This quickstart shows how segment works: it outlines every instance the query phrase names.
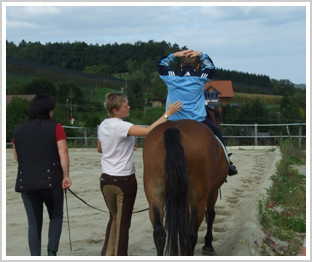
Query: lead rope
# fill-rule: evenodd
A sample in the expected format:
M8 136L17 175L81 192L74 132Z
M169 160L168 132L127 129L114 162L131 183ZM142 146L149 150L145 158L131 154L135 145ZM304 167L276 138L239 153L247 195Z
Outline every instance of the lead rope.
M69 256L70 256L72 252L72 248L71 237L70 232L69 217L68 207L67 194L67 189L65 189L65 194L66 204L67 214L67 218L69 235L70 251Z
M102 212L109 213L108 211L102 210L93 206L92 206L85 201L76 194L70 189L68 189L74 196L88 206L92 208ZM142 212L150 209L148 208L138 211L132 212L133 214Z

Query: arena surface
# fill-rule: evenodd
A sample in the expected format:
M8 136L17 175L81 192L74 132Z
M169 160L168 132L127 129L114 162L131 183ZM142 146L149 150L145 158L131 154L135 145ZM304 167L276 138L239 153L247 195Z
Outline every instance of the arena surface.
M228 178L226 183L221 187L221 193L216 204L216 217L213 228L214 239L213 244L218 256L246 256L250 255L240 242L241 240L250 239L252 231L255 238L260 238L263 234L256 216L256 200L258 195L270 187L270 177L275 171L275 166L282 156L278 147L232 147L227 150L233 153L231 159L238 170L239 174ZM109 214L93 209L83 203L69 192L67 193L72 251L70 255L70 244L66 208L64 208L64 219L63 228L58 256L88 256L87 260L93 260L90 256L99 258L104 241L106 227ZM17 163L14 158L12 149L6 149L6 250L6 256L29 256L27 234L27 218L20 194L14 191L17 169ZM94 149L69 149L70 161L70 176L73 184L70 189L89 204L100 209L107 210L100 188L99 178L101 173L100 159L101 155ZM156 250L153 240L153 231L147 211L133 214L130 232L129 248L128 252L129 256L156 256ZM142 149L138 149L135 153L136 176L138 183L138 192L135 204L134 211L144 210L148 207L143 187L143 170ZM195 250L195 256L202 256L201 251L206 231L206 223L204 220L199 230L198 241ZM47 212L45 212L42 239L42 255L46 255L48 220Z

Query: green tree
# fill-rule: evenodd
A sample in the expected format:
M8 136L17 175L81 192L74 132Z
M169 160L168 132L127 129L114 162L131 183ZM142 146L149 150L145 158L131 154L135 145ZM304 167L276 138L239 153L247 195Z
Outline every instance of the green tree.
M78 105L78 110L81 111L83 110L84 100L82 91L80 87L74 82L69 81L71 82L63 82L58 85L58 92L57 101L63 105L67 105L67 99L70 106Z
M155 73L152 82L153 86L152 88L152 92L153 98L158 98L163 100L161 101L165 101L167 96L168 90L167 92L167 87L164 81L159 77L158 73Z
M27 121L28 119L28 110L31 102L26 99L18 97L13 97L8 105L7 104L6 111L6 142L11 142L13 137L13 128Z
M83 72L86 73L99 75L111 77L112 75L112 70L110 66L108 65L93 65L91 66L87 66L84 70Z
M272 79L272 88L275 94L281 95L285 95L287 94L291 95L291 94L295 93L296 89L293 83L290 81L286 79L276 80L277 79Z
M136 68L137 66L137 61L132 59L128 59L126 62L126 66L129 73L130 74L132 74Z
M296 92L295 94L291 95L288 93L285 94L281 100L280 105L282 114L282 118L285 123L287 123L300 122L305 121L306 109L306 96L304 92Z
M24 94L24 85L19 83L14 83L10 86L9 91L7 88L7 94L17 95L21 95Z
M63 105L65 104L56 103L55 109L53 111L53 115L52 119L61 123L62 126L70 126L71 124L70 120L67 116L67 108Z
M36 94L34 95L44 94L50 96L54 98L56 97L56 87L52 81L48 79L40 78L35 78L25 85L24 90L24 94Z
M135 79L136 80L132 80L130 86L128 87L127 94L129 104L132 109L142 109L144 104L144 100L143 95L142 88L139 81Z
M136 80L140 82L144 82L145 76L143 72L141 70L137 69L133 72L133 74L129 76L129 79L134 80Z
M142 73L143 71L144 77L143 82L149 83L151 82L152 74L155 70L155 62L150 59L147 59L146 61L142 63L141 68Z
M247 103L241 107L240 111L237 118L237 123L242 124L255 124L253 123L262 124L267 124L269 121L269 114L265 104L261 103L259 99L258 98L249 103Z
M97 116L89 116L86 121L84 125L84 127L89 127L96 128L98 124L99 126L101 122L101 121L99 117Z
M13 42L8 42L6 39L6 56L9 57L16 57L18 52L18 48L17 47Z
M71 67L72 69L78 71L83 71L83 69L85 66L84 62L85 63L84 59L85 55L85 52L88 46L85 42L78 42L76 41L73 45L71 55L70 53L70 57L71 63L70 61Z
M82 71L85 73L94 74L98 74L99 70L99 66L97 65L90 65L92 66L88 66Z
M225 116L225 123L228 124L235 124L236 122L236 113L237 115L236 111L237 111L234 106L230 107L228 104L225 108L226 115Z

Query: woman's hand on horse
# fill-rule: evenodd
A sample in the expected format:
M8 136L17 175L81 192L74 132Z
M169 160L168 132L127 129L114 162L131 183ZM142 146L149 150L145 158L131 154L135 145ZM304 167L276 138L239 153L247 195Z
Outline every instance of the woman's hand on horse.
M168 104L168 106L167 110L165 114L169 116L170 116L181 110L183 105L181 101L179 100L177 101L173 104L171 104L171 99Z

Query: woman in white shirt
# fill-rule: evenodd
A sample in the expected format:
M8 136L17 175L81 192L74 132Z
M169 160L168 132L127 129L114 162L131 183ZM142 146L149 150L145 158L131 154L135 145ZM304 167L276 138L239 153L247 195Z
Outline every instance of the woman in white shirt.
M110 93L106 95L105 104L107 113L110 117L102 122L98 130L98 138L97 149L99 153L102 153L101 163L102 169L101 181L100 185L105 201L110 212L110 218L107 226L105 242L101 254L103 256L127 256L129 233L133 208L137 191L137 183L135 175L135 168L133 158L133 153L136 148L134 136L145 136L156 126L167 121L168 117L182 109L182 101L177 101L173 104L169 103L168 108L164 115L148 127L137 126L129 122L123 121L123 118L128 117L130 108L127 97L121 93Z

